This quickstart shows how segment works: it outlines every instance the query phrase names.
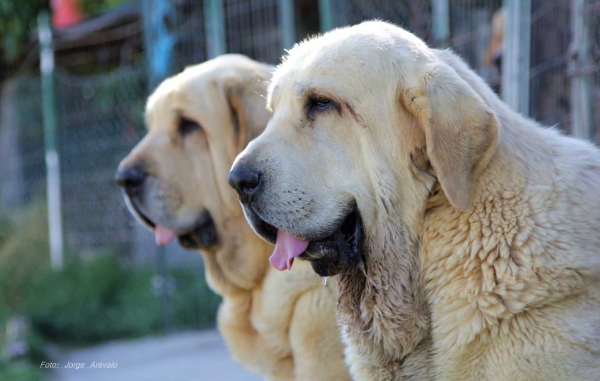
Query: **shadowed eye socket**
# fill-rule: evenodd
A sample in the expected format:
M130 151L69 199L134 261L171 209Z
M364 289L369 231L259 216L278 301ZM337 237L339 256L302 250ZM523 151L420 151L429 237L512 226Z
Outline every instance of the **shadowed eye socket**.
M185 136L195 131L201 130L201 126L196 122L182 117L180 120L179 125L179 133L183 136Z
M308 118L312 120L317 112L327 111L332 108L335 108L336 106L335 102L327 98L321 97L310 97L307 102L307 108Z

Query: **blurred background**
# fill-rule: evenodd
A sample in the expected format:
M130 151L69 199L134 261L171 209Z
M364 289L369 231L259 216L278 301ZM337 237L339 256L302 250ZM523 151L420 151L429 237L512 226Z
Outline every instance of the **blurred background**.
M219 298L206 286L200 254L185 251L175 243L161 250L155 247L152 235L131 218L113 178L118 163L144 135L143 112L146 97L163 78L223 53L241 53L260 61L277 64L285 49L309 35L375 18L390 21L409 29L433 46L453 48L515 109L548 125L554 125L572 135L597 141L600 128L600 0L148 0L0 0L0 345L0 380L256 380L231 363L214 327ZM118 370L89 371L39 368L41 361L118 362Z

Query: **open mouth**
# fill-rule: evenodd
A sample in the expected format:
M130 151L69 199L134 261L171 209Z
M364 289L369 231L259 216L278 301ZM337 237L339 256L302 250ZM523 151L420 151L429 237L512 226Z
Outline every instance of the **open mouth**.
M171 230L155 223L143 213L139 209L129 197L125 196L127 207L137 220L143 225L154 232L157 245L163 245L169 243L176 235L181 246L189 250L195 250L211 248L218 244L218 233L212 217L208 211L203 211L193 225L193 227L182 233Z
M319 240L311 241L304 253L299 256L300 259L310 260L313 268L316 273L322 276L332 276L343 272L348 269L353 269L359 266L362 260L363 228L362 219L358 209L354 208L346 217L338 228L331 235Z
M178 235L178 239L182 247L191 250L205 249L213 247L218 244L218 236L216 227L212 218L209 212L205 212L205 217L200 219L195 228L191 231L185 234Z
M290 269L295 257L305 260L309 260L315 272L321 276L331 276L339 274L347 270L357 268L362 261L362 251L364 231L360 213L356 207L352 207L345 217L330 235L308 241L300 239L280 230L266 222L250 208L244 208L244 212L254 230L265 240L276 245L275 250L270 260L275 267L280 270Z

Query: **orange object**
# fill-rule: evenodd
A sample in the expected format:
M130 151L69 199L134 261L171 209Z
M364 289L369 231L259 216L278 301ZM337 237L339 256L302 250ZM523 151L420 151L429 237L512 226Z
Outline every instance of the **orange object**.
M51 0L52 14L52 25L57 29L69 27L77 24L84 20L84 15L79 6L79 0Z

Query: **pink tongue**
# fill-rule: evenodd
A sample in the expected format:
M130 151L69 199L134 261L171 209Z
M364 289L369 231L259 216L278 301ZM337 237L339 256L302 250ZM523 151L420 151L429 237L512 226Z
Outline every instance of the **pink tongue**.
M269 260L272 265L277 269L281 271L291 269L295 257L296 257L304 252L309 244L309 242L295 237L284 231L278 230L276 242L274 251Z
M165 245L169 243L173 240L175 236L175 231L171 230L166 227L160 225L156 225L154 230L155 236L155 240L156 244L160 246Z

